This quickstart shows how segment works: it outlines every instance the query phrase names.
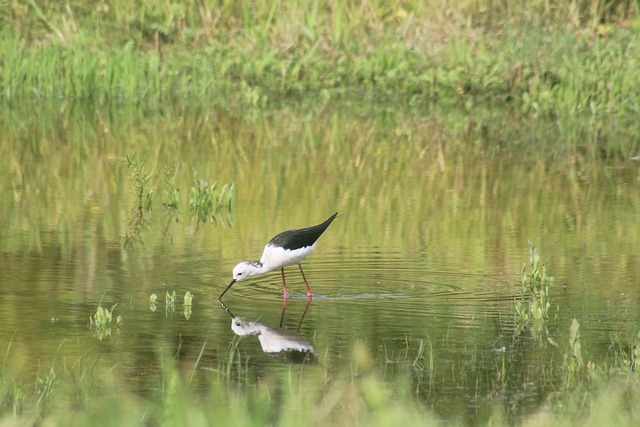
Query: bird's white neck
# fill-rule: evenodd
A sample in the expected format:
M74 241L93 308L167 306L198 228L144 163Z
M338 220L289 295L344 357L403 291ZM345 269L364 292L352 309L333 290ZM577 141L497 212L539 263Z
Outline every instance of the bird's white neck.
M234 280L238 281L242 281L252 276L262 274L270 270L266 268L263 263L257 262L250 262L247 261L239 263L234 269L233 272L233 276Z
M266 328L266 326L256 322L250 322L240 318L236 318L232 319L232 329L238 336L258 335Z

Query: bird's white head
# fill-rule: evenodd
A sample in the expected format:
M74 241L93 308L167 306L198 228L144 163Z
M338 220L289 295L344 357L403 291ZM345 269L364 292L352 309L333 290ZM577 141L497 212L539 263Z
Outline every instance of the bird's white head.
M256 335L260 334L262 328L264 328L264 325L254 322L250 322L241 318L236 317L232 319L232 328L233 332L240 336Z
M245 262L241 262L234 267L233 272L233 279L227 287L218 298L219 302L225 293L237 282L242 281L254 275L262 273L262 267L260 263Z
M255 275L260 274L260 267L258 264L250 262L241 262L234 267L233 272L233 277L234 281L242 281L250 277Z

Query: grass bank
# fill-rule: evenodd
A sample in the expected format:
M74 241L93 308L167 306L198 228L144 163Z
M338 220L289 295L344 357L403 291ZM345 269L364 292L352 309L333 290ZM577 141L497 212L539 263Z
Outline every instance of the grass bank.
M575 1L559 4L534 0L517 6L486 1L425 4L415 1L391 3L380 1L262 1L240 2L213 1L181 2L154 1L74 2L30 0L22 3L11 3L0 16L0 91L5 98L54 97L112 99L163 99L175 96L235 97L254 105L285 97L329 99L340 97L391 99L418 104L436 102L471 107L477 102L507 103L526 112L558 114L589 113L637 113L640 108L640 48L638 28L638 2L618 1Z

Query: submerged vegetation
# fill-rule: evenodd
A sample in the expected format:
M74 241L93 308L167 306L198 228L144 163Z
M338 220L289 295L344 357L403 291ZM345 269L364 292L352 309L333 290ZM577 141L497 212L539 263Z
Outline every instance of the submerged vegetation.
M185 96L230 97L254 105L285 97L328 99L342 97L401 100L416 104L434 102L471 107L478 101L511 105L525 112L552 114L609 113L637 115L640 110L640 56L638 2L583 0L567 2L532 1L515 4L484 1L426 2L411 0L392 3L376 0L350 2L342 0L320 1L176 2L147 0L140 2L121 1L77 2L47 1L45 6L36 1L12 2L0 16L0 90L5 98L52 97L105 99L162 99Z

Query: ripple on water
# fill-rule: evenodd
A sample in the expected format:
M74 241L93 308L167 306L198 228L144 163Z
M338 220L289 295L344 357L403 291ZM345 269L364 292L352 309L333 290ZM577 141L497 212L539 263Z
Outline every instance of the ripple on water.
M344 258L336 254L329 254L305 264L305 274L314 293L309 315L310 320L316 317L322 320L321 328L328 328L338 334L341 328L340 319L362 317L362 312L368 311L377 320L396 324L395 332L416 330L415 324L448 323L454 327L468 327L486 322L487 317L499 317L513 310L512 306L514 293L508 283L489 278L484 274L461 270L435 270L427 268L427 263L403 259L397 254L387 254L386 258L373 256L367 259L363 253ZM241 299L243 307L259 316L258 310L268 306L268 300L275 308L282 299L282 280L277 271L236 284L233 290L236 299ZM285 270L289 295L289 306L301 305L306 298L306 288L297 268L288 266ZM331 325L328 319L334 319L338 323Z
M405 298L419 296L443 296L474 299L496 298L496 291L503 292L507 285L502 282L488 279L485 275L464 271L455 271L435 270L403 265L400 261L383 263L367 267L329 260L305 266L305 274L314 293L314 298L339 299L387 298ZM272 272L265 275L252 278L247 282L241 282L234 286L235 291L245 293L247 298L259 297L260 293L282 294L282 281L279 273ZM299 271L291 266L285 269L287 284L291 298L306 297L306 290Z

